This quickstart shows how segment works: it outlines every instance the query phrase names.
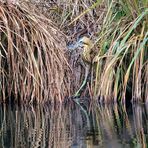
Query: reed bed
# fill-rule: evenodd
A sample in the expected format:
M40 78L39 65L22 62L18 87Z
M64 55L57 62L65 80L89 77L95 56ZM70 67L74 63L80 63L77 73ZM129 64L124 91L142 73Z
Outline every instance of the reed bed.
M69 1L62 0L58 0L53 3L46 1L39 1L43 3L38 4L38 8L45 8L41 11L47 10L45 14L52 18L59 26L68 36L70 42L76 42L79 37L86 35L94 41L94 47L97 53L94 57L93 63L93 68L91 74L91 83L87 83L87 88L85 92L91 96L94 100L98 100L101 102L120 102L125 103L126 101L139 102L148 102L148 84L148 76L147 72L148 66L148 59L147 61L148 53L148 32L147 34L148 26L148 11L147 9L148 5L147 1L143 0L140 2L136 0L124 0L118 1L108 0L104 0L90 1L92 0L77 1L67 0ZM73 87L73 92L77 90L82 83L85 71L81 66L79 62L79 56L74 56L78 54L79 50L75 51L75 53L70 55L70 64L72 68L73 72L73 77L72 81ZM40 4L45 4L44 6Z
M97 62L95 69L96 73L95 74L95 80L93 89L94 93L94 96L98 97L100 102L117 102L117 101L125 103L126 100L130 100L133 102L148 102L148 73L147 75L148 67L148 10L147 8L148 4L145 0L140 2L138 1L121 0L123 1L110 1L108 4L108 11L103 23L103 27L98 38L98 55L94 59L95 62Z
M28 103L36 102L39 103L50 101L51 102L58 101L62 102L65 96L70 96L70 91L69 87L70 83L69 81L70 69L68 63L65 57L66 48L65 37L55 25L52 21L44 16L39 12L35 11L35 9L31 10L26 4L19 5L7 4L0 1L0 97L0 101L4 102L8 100L12 100L13 97L15 101L22 101Z

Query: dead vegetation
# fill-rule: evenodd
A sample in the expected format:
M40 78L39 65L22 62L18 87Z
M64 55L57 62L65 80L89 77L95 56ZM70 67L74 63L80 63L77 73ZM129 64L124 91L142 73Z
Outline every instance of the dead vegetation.
M32 11L25 5L20 7L19 5L8 5L4 3L0 2L0 89L1 101L5 101L12 98L12 96L18 101L31 102L35 101L39 102L54 101L62 101L63 98L70 95L70 84L69 79L70 71L69 66L65 57L66 45L65 40L65 36L55 26L52 21L48 19L44 16L39 13Z

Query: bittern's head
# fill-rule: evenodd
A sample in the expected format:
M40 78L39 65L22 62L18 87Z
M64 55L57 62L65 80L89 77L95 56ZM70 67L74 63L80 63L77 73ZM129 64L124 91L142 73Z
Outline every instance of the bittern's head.
M85 37L80 38L78 42L77 41L78 47L86 47L91 48L92 44L92 42L88 37L84 36Z
M87 48L91 48L92 46L92 41L87 37L85 36L81 38L76 42L76 44L68 46L68 49L73 50L77 49L78 47Z

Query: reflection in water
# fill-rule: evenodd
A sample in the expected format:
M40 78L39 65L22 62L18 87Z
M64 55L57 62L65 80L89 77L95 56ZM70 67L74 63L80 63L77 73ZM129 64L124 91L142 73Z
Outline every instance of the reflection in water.
M93 106L88 114L89 120L88 122L86 115L82 112L78 106L71 105L67 105L67 107L60 106L56 109L49 106L39 106L35 107L31 106L12 107L12 106L1 105L0 110L0 147L11 148L9 147L18 148L34 148L41 147L66 148L70 147L75 148L84 148L88 147L92 148L97 147L109 147L107 148L116 147L141 147L146 148L148 145L148 106L140 105L134 105L128 109L116 105L98 106Z

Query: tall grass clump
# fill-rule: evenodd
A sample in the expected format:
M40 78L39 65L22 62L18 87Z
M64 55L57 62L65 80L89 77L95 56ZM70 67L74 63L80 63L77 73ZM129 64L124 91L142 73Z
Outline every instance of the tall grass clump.
M4 102L13 98L17 101L22 101L30 103L35 101L36 102L57 101L61 101L65 96L69 95L69 67L67 61L65 57L66 46L64 36L55 26L52 21L47 18L36 11L32 11L27 5L14 5L10 4L10 5L0 2L0 100Z
M93 89L94 91L94 95L102 102L107 102L111 101L115 102L119 101L120 102L130 101L137 102L148 102L148 8L147 10L148 3L144 0L140 1L134 0L122 0L118 1L105 1L108 8L108 11L103 23L103 27L99 35L98 40L98 53L93 62L97 62L95 68L95 80Z

